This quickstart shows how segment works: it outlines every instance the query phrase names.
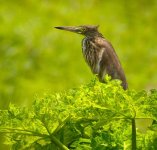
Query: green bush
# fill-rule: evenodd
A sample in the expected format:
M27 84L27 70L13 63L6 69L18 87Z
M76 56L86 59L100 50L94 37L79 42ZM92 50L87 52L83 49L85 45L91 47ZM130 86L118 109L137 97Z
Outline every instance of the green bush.
M109 77L106 77L107 84L98 83L97 79L92 80L90 83L79 88L59 93L50 94L46 94L41 98L36 96L31 108L20 107L10 104L9 109L0 111L0 132L6 134L6 139L5 143L11 145L12 149L16 150L21 149L49 150L54 149L61 149L66 150L70 149L83 150L113 150L130 149L131 143L133 140L131 128L133 119L149 118L157 120L157 114L156 110L157 102L157 90L151 90L150 92L142 91L138 92L134 90L130 90L124 91L120 85L120 81L118 80L109 81ZM155 131L156 126L154 123L147 131L145 134L138 132L135 138L137 138L137 149L148 149L155 150L157 146L156 142L157 138Z

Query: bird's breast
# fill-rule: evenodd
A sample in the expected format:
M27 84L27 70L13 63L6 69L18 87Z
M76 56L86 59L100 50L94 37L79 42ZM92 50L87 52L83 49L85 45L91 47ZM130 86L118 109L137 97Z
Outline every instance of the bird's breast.
M104 50L96 44L94 40L86 38L84 40L83 38L82 45L82 52L85 59L85 60L91 69L94 74L98 74L100 70L100 61L101 61Z

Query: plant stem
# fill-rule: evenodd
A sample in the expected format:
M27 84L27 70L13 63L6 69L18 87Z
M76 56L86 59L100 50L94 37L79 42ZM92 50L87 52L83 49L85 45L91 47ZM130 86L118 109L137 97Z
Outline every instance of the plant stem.
M50 137L52 143L53 143L58 146L61 150L70 150L62 143L53 135L51 133L47 125L43 120L42 122L48 133Z
M136 129L135 118L132 118L132 150L136 150Z
M55 143L61 150L69 150L66 146L59 141L55 136L51 135L51 141Z
M5 131L0 131L0 133L7 133L12 134L10 133L15 133L23 135L31 136L35 136L50 138L52 143L56 144L60 149L61 150L70 150L62 143L53 135L47 136L49 135L37 133L32 131L19 129L4 128L2 129Z

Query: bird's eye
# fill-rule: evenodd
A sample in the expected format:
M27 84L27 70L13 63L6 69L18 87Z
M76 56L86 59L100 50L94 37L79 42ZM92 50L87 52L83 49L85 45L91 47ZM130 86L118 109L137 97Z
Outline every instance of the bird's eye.
M87 30L84 28L82 28L82 32L85 32Z

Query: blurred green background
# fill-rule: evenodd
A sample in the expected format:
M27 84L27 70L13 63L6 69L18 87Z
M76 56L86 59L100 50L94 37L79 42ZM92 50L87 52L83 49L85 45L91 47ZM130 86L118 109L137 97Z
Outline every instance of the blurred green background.
M81 41L83 37L80 35L64 31L60 31L53 28L54 26L69 25L83 25L85 24L100 25L100 31L113 45L120 59L128 80L129 88L139 90L144 89L157 88L157 40L156 36L157 32L157 0L134 0L130 1L124 0L65 0L9 0L0 0L0 108L3 109L7 108L10 102L23 106L24 105L29 106L33 99L34 95L39 94L39 95L48 90L53 92L65 90L71 88L78 87L82 84L89 82L93 76L90 70L83 59L81 51Z
M17 0L1 0L0 3L0 71L0 106L2 109L7 107L10 102L27 105L33 98L35 94L39 94L45 90L55 91L59 91L75 87L79 87L81 84L86 83L92 78L92 74L83 59L81 51L81 44L82 36L73 33L57 30L53 28L54 26L65 25L80 25L85 24L100 25L100 31L113 45L120 59L126 74L128 82L130 88L139 89L145 89L157 87L157 40L156 36L157 32L157 0L136 0L130 1L122 0L116 1L118 0L79 0L75 1L71 0L66 1L62 0L52 1L54 0L25 0L21 1Z

